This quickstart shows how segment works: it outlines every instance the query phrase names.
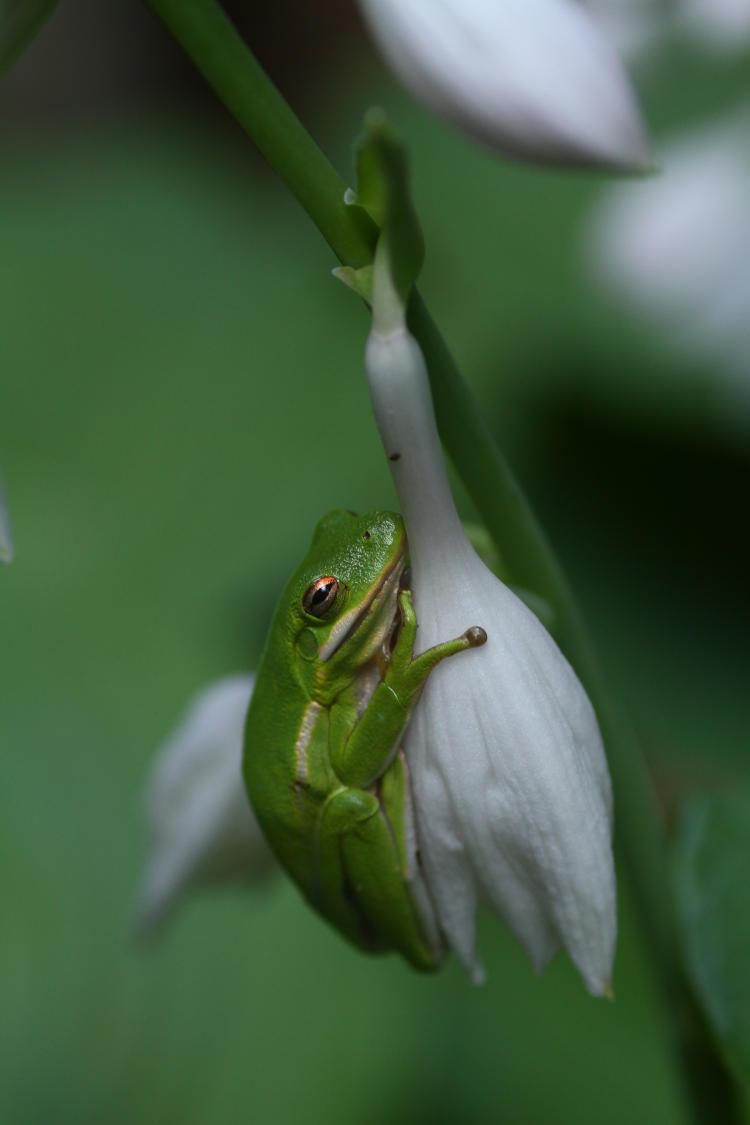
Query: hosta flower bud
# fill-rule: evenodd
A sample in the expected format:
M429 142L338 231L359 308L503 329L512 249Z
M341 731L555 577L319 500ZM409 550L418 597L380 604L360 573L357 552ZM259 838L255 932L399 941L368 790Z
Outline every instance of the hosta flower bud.
M366 363L374 409L402 507L410 548L413 593L419 626L417 652L477 624L487 632L486 645L446 660L432 672L406 732L405 748L413 780L421 859L442 932L475 981L484 976L475 949L475 913L480 902L494 907L523 945L539 970L563 944L593 995L608 994L616 933L615 884L611 841L611 792L606 760L593 709L575 673L537 617L479 560L466 537L451 498L438 439L424 360L417 344L404 327L383 333L374 329L367 344Z
M546 163L640 169L648 164L647 146L640 117L626 74L614 50L580 0L359 0L363 14L387 61L408 89L435 111L482 141L510 156Z
M199 884L256 878L269 868L273 860L247 800L241 772L244 721L255 677L239 675L223 678L201 691L191 704L179 726L158 751L147 786L147 811L152 840L137 907L136 931L149 934L161 924L184 892Z
M2 478L0 475L0 560L6 562L11 562L13 555L13 543L12 539L10 515L5 494Z

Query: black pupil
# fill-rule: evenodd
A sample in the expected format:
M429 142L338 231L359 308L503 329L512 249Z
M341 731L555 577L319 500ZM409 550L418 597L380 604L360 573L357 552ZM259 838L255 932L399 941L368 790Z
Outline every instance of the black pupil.
M319 586L316 590L311 600L312 606L316 607L325 601L334 583L330 582L326 584Z

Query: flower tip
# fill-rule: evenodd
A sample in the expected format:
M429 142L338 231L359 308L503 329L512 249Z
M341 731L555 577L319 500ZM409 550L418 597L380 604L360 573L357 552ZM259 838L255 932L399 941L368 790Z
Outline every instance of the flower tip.
M613 1002L615 997L611 976L609 972L603 973L598 973L586 972L579 961L573 958L574 964L581 976L588 992L592 997L604 999Z
M619 171L634 178L648 178L659 173L660 168L649 148L645 147L638 159L627 165L622 166Z
M171 851L164 852L163 846L149 856L132 910L129 935L134 945L145 949L156 943L191 885L192 870L184 856L176 856Z
M581 138L580 146L569 162L565 160L564 154L560 154L559 163L574 166L597 168L621 175L637 177L650 175L654 170L655 162L649 138L634 99L628 98L629 106L622 106L619 123L602 124L601 131L597 128L585 139Z
M660 175L663 171L663 166L649 149L646 153L642 162L630 169L632 175L637 178L648 179Z
M476 987L483 986L487 980L487 974L480 962L475 962L469 969L469 976L471 984Z
M174 905L176 896L158 898L154 895L147 876L137 898L132 914L130 924L129 937L132 944L139 948L144 949L152 946L162 931L164 924Z
M638 139L634 140L628 151L628 156L622 163L615 166L615 170L636 177L648 177L660 173L661 167L655 156L649 140L643 128L641 128Z

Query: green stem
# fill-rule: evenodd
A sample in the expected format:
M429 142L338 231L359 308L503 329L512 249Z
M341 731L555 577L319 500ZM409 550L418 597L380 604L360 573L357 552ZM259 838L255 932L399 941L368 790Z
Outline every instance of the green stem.
M541 529L492 438L480 410L418 293L410 303L409 322L427 360L441 437L467 489L516 578L539 593L556 610L558 640L586 688L596 710L607 749L616 797L616 835L636 896L651 955L672 1016L684 1076L694 1059L695 1043L689 996L681 973L665 859L664 834L645 767L631 731L603 687L592 649L564 576ZM342 200L346 186L259 65L216 0L145 0L178 40L204 77L305 209L343 265L359 268L372 262L379 230L360 208L346 206ZM690 1091L695 1122L714 1121L698 1093ZM703 1058L711 1063L709 1041L701 1044Z

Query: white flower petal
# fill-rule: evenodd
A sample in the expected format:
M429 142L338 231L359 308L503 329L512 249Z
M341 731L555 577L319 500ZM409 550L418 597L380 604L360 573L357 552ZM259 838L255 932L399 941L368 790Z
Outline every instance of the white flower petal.
M12 560L14 552L12 536L10 515L1 474L0 476L0 561L8 563Z
M608 993L616 933L615 879L611 846L612 801L606 761L594 711L575 673L533 613L485 567L468 542L452 502L443 465L424 362L416 342L405 331L370 335L366 359L372 400L387 455L400 454L391 464L409 538L414 598L419 623L418 652L479 624L489 635L486 645L447 659L431 673L406 733L405 746L412 774L422 862L443 932L474 980L483 973L474 951L475 907L483 901L500 913L540 969L563 943L593 994Z
M505 919L540 969L562 941L593 992L603 992L611 971L614 937L614 889L610 843L611 799L601 743L594 715L575 675L537 619L472 553L455 542L449 571L413 560L415 600L420 627L419 649L459 633L470 624L481 624L489 634L486 647L446 662L433 672L405 739L418 799L421 846L428 882L450 942L472 964L465 952L473 934L473 918L457 917L451 905L455 874L446 875L445 856L456 864L454 843L431 813L436 804L436 778L450 797L451 819L462 826L462 881L472 882L481 901L490 903ZM445 583L459 573L463 578L446 606Z
M272 864L272 858L247 800L242 777L242 754L245 717L255 677L237 674L212 683L194 699L178 727L159 750L147 785L146 804L152 843L138 901L136 929L149 934L161 924L185 891L201 883L257 878Z
M437 112L499 151L525 159L550 163L641 169L649 164L646 139L631 87L618 57L590 14L575 0L359 0L367 22L386 59L407 88Z

